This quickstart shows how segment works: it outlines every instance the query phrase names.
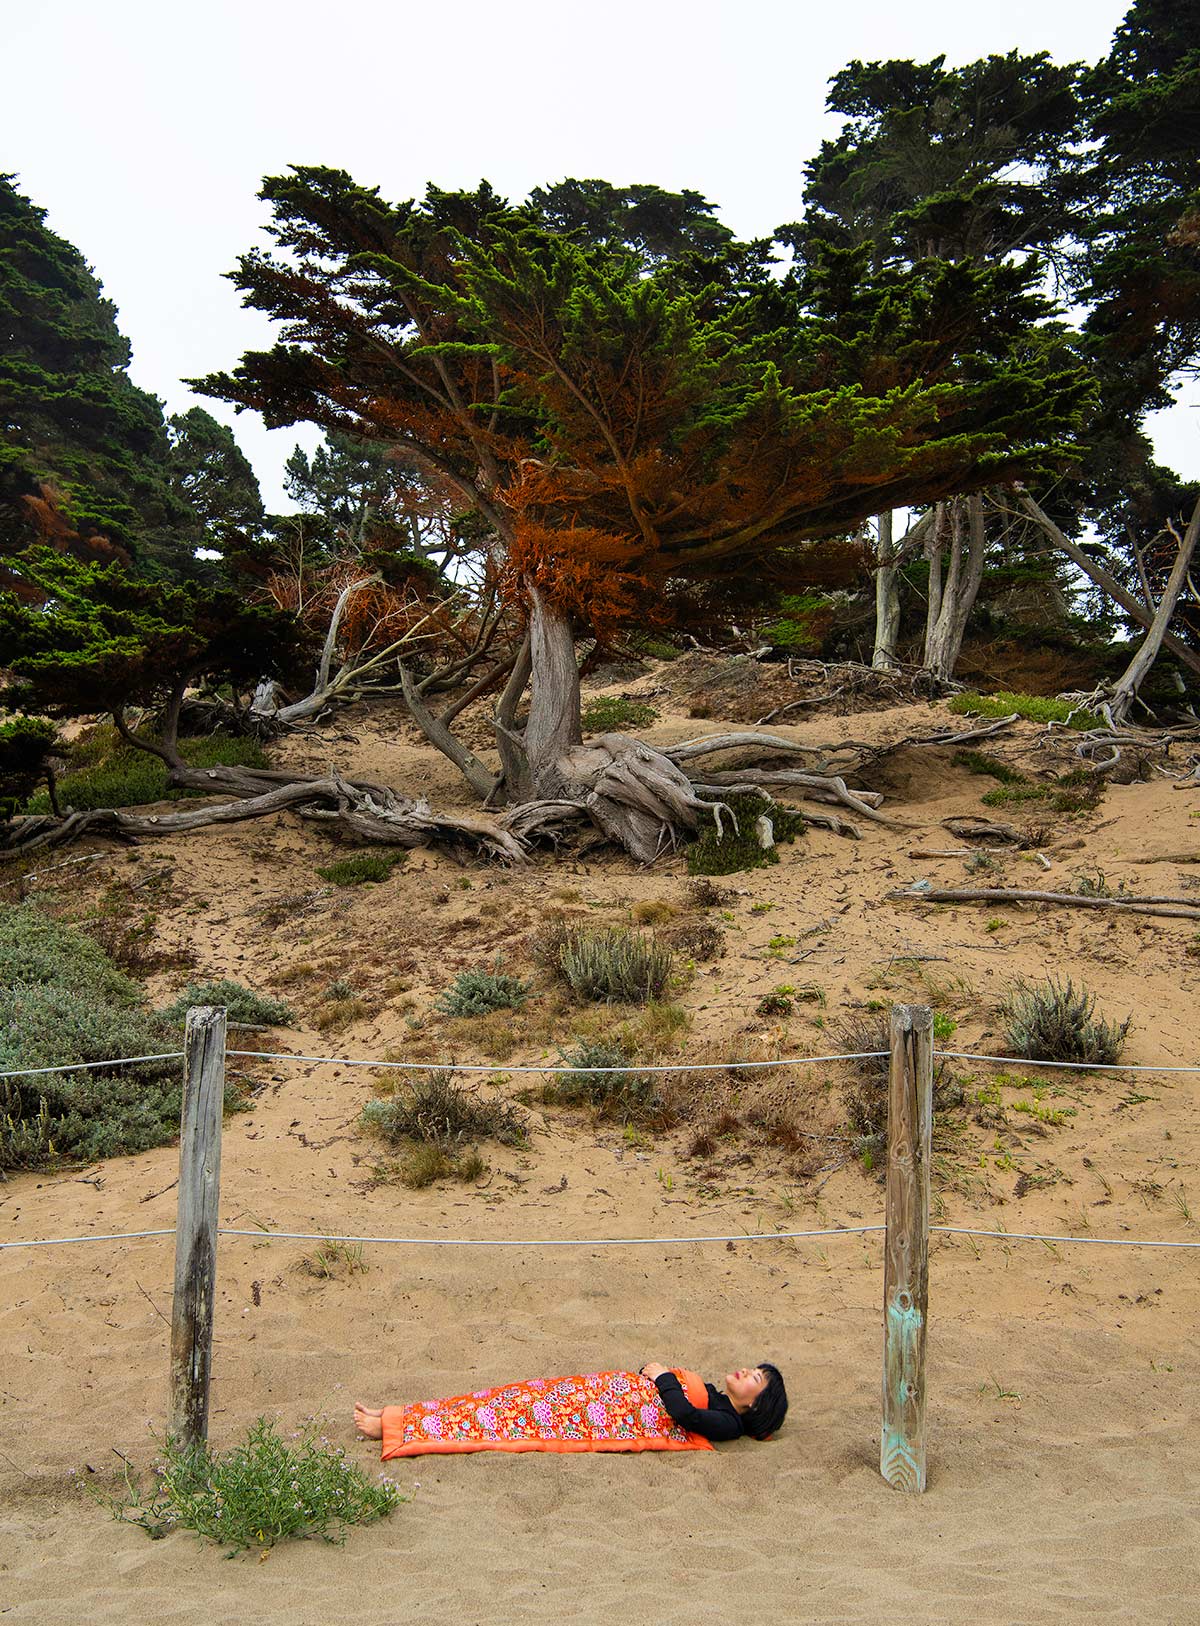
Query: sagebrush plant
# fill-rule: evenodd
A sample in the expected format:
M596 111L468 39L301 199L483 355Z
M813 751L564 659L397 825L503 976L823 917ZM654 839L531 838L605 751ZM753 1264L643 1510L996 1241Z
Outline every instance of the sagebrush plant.
M518 977L501 973L498 958L493 970L472 969L459 973L451 987L438 996L434 1003L436 1009L450 1016L461 1017L481 1016L500 1009L517 1009L525 1003L531 993L531 984Z
M640 1073L626 1066L629 1059L624 1042L619 1039L582 1040L571 1050L559 1052L561 1060L572 1071L552 1075L543 1092L543 1099L558 1104L588 1106L600 1116L629 1122L646 1121L662 1123L666 1115L666 1106L655 1076Z
M577 997L587 1000L622 1003L644 1003L657 997L666 985L673 969L674 957L670 948L655 939L618 927L604 929L575 928L567 931L562 945L560 963L562 974Z
M406 848L356 853L318 867L316 873L323 879L335 885L343 887L386 881L396 866L403 862L407 855Z
M654 707L645 702L624 697L605 696L594 699L583 708L581 716L582 727L586 732L593 733L613 732L631 728L648 726L657 720L658 713Z
M147 1007L141 990L85 935L25 905L0 910L0 1073L177 1051L179 1030ZM178 1059L136 1063L76 1072L0 1080L0 1168L37 1168L142 1151L172 1141L178 1133L182 1068Z
M189 1008L202 1006L226 1008L228 1023L245 1023L253 1025L275 1026L291 1025L295 1015L286 1001L259 994L232 979L220 979L210 982L189 984L162 1013L164 1019L177 1023L184 1021Z
M311 1423L290 1440L283 1439L271 1421L261 1418L251 1427L244 1443L217 1454L202 1445L187 1448L168 1440L149 1480L138 1483L126 1466L123 1494L90 1492L122 1522L136 1524L155 1540L177 1529L187 1529L228 1548L231 1555L253 1548L269 1548L283 1539L319 1538L341 1544L350 1526L375 1522L389 1514L405 1500L395 1483L386 1477L376 1482L319 1432L319 1424Z
M483 1097L476 1088L457 1083L452 1069L432 1069L426 1074L410 1074L395 1094L385 1099L369 1101L362 1110L362 1122L394 1146L409 1140L448 1147L488 1138L513 1147L527 1143L526 1120L518 1108L502 1097Z
M1040 983L1016 982L1002 1003L999 1012L1008 1046L1014 1055L1029 1059L1115 1064L1122 1052L1132 1020L1131 1016L1120 1023L1107 1022L1096 1013L1096 996L1081 983L1077 989L1069 977L1064 983L1052 978Z

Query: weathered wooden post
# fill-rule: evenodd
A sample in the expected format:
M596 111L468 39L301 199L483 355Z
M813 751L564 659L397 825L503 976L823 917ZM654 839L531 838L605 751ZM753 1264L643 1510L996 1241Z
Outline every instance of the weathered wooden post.
M907 1492L923 1492L926 1482L925 1411L925 1362L928 1280L928 1241L933 1067L932 1010L927 1006L897 1005L891 1010L884 1287L884 1348L880 1472L890 1485Z
M213 1008L194 1008L188 1011L186 1025L171 1342L169 1434L184 1446L203 1444L207 1438L215 1280L222 1121L225 1083L226 1010Z

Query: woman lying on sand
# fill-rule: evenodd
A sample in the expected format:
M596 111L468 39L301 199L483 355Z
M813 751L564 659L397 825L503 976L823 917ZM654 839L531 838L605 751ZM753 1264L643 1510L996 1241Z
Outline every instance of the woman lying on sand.
M712 1449L712 1442L736 1439L745 1433L763 1441L781 1426L787 1409L787 1396L780 1371L770 1362L727 1373L723 1392L685 1369L671 1369L650 1361L638 1373L622 1370L548 1379L535 1379L469 1394L377 1409L355 1404L355 1424L363 1438L382 1440L382 1460L426 1454L490 1450L567 1452Z

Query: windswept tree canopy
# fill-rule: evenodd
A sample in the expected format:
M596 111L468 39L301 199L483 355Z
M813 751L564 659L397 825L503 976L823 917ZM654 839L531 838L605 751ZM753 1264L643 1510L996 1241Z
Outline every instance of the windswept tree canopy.
M246 686L267 673L287 671L294 664L300 630L294 618L266 605L248 605L240 589L186 587L134 577L119 564L99 565L43 548L30 550L22 560L23 577L39 589L41 604L22 603L12 593L0 593L0 645L15 683L0 695L0 703L58 718L118 711L126 705L155 706L202 678Z
M1059 461L1088 386L1057 352L1033 267L928 262L873 271L869 248L824 248L801 273L765 277L763 255L713 229L691 232L695 247L676 261L623 225L618 241L572 210L575 194L558 189L511 208L484 183L472 194L428 190L424 200L392 206L339 170L300 167L264 183L278 253L250 253L234 274L247 302L283 323L282 342L198 383L204 392L260 411L271 427L303 421L408 450L488 524L514 596L534 588L595 632L661 614L693 584L744 586L811 539L845 533L878 509L919 503L1031 472ZM703 207L691 201L683 217L703 222ZM566 183L593 196L602 183Z

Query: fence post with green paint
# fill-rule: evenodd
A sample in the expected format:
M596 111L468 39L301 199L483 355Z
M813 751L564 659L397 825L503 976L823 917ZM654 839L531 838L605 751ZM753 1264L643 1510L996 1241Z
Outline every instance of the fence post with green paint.
M926 1482L925 1411L925 1360L928 1295L928 1245L933 1065L932 1011L928 1006L897 1005L891 1011L884 1282L884 1348L880 1473L894 1488L911 1493L923 1492Z

